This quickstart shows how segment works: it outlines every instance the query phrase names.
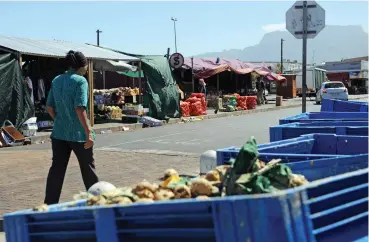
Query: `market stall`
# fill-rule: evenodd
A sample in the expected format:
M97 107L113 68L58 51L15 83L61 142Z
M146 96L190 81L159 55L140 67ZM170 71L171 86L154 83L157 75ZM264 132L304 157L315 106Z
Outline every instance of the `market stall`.
M203 79L206 83L207 94L206 99L210 107L217 107L219 97L225 94L232 94L236 93L242 96L250 96L255 95L254 91L256 84L256 78L261 77L268 82L279 80L278 81L285 79L284 77L271 72L267 66L263 65L257 65L250 63L246 63L238 60L215 58L186 58L183 66L180 70L176 70L176 75L182 78L178 78L183 83L193 82L191 90L186 89L186 91L194 92L198 92L198 80ZM188 74L188 70L192 70L194 79ZM191 85L184 85L188 87Z
M140 74L140 58L129 56L106 49L91 45L63 41L49 40L35 40L23 38L0 36L0 51L3 53L12 53L18 55L18 60L23 69L24 78L30 92L32 101L35 107L35 113L40 117L39 121L44 121L39 125L42 127L52 126L51 119L45 111L45 107L47 95L54 77L64 72L66 68L63 61L66 54L69 50L80 51L85 55L88 60L88 73L86 77L89 83L89 96L93 98L94 83L94 70L103 71L123 71L136 69ZM90 99L88 110L92 127L94 124L94 102ZM130 63L139 63L134 69ZM139 82L141 82L141 77L139 77Z

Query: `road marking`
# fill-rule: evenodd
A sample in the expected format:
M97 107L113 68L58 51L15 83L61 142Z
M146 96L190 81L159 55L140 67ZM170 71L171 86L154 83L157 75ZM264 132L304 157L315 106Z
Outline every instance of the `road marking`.
M99 148L102 149L100 148L114 147L126 144L136 143L138 142L149 141L149 140L161 138L173 136L187 133L192 131L194 130L190 130L186 132L182 132L176 133L160 136L153 137L149 138L147 138L131 141L120 143L112 145L104 146Z
M99 148L95 150L102 151L116 152L131 153L137 153L154 154L161 155L180 156L194 156L198 157L200 155L198 154L185 152L166 150L158 150L140 149L131 149L113 148Z
M167 144L184 145L199 145L205 142L207 142L207 140L195 139L189 139L191 140L185 139L180 140L164 139L160 139L158 140L149 140L148 142L152 143L161 144Z

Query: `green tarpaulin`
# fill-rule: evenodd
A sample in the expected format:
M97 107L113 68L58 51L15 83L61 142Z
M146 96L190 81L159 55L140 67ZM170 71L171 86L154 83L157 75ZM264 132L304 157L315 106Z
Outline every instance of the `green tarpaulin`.
M142 70L145 76L145 80L147 80L146 87L146 95L145 99L147 99L149 103L149 107L151 110L151 117L162 120L166 120L170 118L179 118L180 116L179 93L177 88L175 79L169 65L168 59L163 56L141 55L131 54L115 50L115 51L126 55L135 57L140 58Z
M137 72L130 71L126 71L128 72L117 72L117 73L125 75L129 77L138 78L139 78L139 74L140 72L136 71ZM144 74L141 70L141 77L142 79L144 76Z
M171 118L179 118L180 114L179 95L175 80L169 65L167 58L160 56L141 56L142 65L142 69L144 72L147 80L146 89L146 95L148 95L151 112L153 117L158 119L165 120Z
M30 94L24 81L18 59L14 54L7 54L1 55L0 53L0 122L1 126L5 120L9 120L13 123L16 128L18 128L27 120L33 116L34 112L34 106L31 101Z

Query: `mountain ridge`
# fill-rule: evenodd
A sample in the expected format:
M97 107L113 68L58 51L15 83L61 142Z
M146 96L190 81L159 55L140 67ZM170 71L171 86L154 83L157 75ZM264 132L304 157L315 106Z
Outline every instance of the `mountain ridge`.
M339 61L343 59L358 57L368 55L368 33L364 31L362 27L357 25L340 26L336 25L328 25L313 39L308 39L307 54L307 63L319 63L327 61ZM272 61L280 61L280 41L282 37L284 39L283 58L285 59L301 61L302 57L302 40L296 39L292 34L287 31L273 31L265 34L258 44L246 47L243 49L236 49L232 48L227 50L216 52L210 52L197 55L194 57L203 57L214 58L218 57L222 58L239 59L243 61L255 62Z

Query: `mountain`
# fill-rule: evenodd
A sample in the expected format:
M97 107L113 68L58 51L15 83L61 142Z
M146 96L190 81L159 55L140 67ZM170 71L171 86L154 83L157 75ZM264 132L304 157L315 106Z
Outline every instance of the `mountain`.
M320 63L326 61L339 61L342 59L365 56L368 54L368 33L364 32L361 26L337 26L331 25L326 27L313 39L308 39L307 50L307 62L312 63L314 57L314 63ZM284 59L295 60L302 61L302 40L295 39L293 35L286 31L276 31L265 34L259 44L242 49L231 49L220 52L204 53L195 57L215 57L237 59L245 61L253 61L257 62L268 61L280 61L280 42L281 38L285 39L283 54Z

